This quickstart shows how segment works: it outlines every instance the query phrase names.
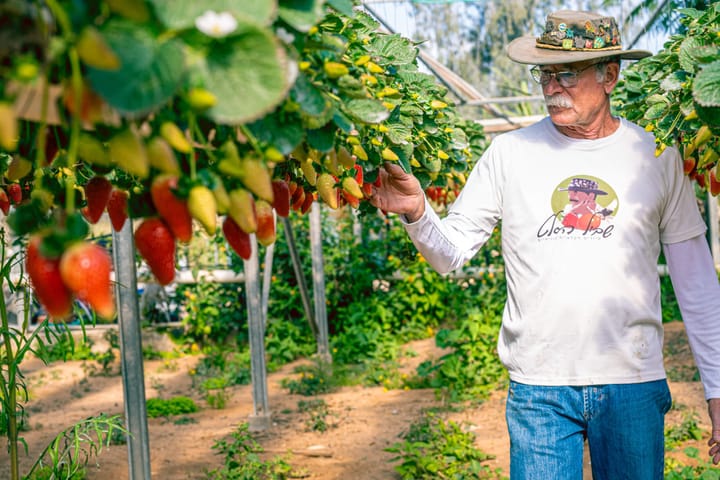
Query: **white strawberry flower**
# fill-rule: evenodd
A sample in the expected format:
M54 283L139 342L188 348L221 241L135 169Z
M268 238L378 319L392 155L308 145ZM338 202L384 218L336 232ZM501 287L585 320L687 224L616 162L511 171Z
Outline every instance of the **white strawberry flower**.
M211 37L220 38L224 37L233 32L237 27L237 21L231 13L227 12L220 12L220 13L210 10L204 12L201 16L197 17L195 21L195 25L198 30Z

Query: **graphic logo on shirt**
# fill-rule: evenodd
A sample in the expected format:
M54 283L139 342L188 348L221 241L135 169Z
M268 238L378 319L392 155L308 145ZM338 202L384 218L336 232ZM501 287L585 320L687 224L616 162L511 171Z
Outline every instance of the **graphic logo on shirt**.
M561 181L552 193L551 200L552 215L542 224L537 233L537 238L564 237L606 238L612 235L614 227L613 220L618 210L618 201L616 193L607 183L598 178L587 175L576 175Z

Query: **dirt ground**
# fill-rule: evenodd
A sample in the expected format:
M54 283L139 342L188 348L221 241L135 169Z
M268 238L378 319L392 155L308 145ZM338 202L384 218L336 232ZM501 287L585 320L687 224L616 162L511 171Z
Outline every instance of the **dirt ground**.
M421 418L423 410L440 404L431 390L386 390L381 387L353 387L322 395L330 411L328 422L336 425L324 432L308 431L307 412L299 412L298 403L310 398L291 394L281 387L281 380L293 375L294 364L269 375L268 388L272 427L254 436L270 456L291 454L290 461L302 478L317 480L379 480L398 479L391 462L392 455L383 449L395 443L413 422ZM192 421L179 424L163 419L150 419L148 424L152 478L164 480L204 479L206 471L222 466L222 460L211 448L216 441L230 435L240 423L247 421L253 410L251 386L234 387L224 409L211 409L191 384L190 371L199 360L196 356L176 360L145 361L146 397L170 398L179 394L194 398L202 409L188 416ZM23 367L31 398L27 405L30 429L21 433L28 445L28 455L22 457L21 472L26 470L42 449L57 432L83 419L100 413L123 414L122 377L91 375L83 362L54 363L46 367L36 361L29 361ZM497 391L482 405L451 414L448 418L465 425L477 435L476 444L479 449L496 457L487 464L508 473L508 442L504 417L505 391ZM680 423L686 411L695 410L706 437L709 426L701 385L697 382L672 381L670 385L676 407L668 414L667 423ZM114 445L104 450L89 469L88 480L129 479L127 445ZM694 367L681 322L666 324L666 361L668 371L686 376ZM432 339L407 345L417 356L408 359L410 369L422 360L441 356ZM7 455L4 442L0 454L0 479L9 478ZM703 441L694 443L703 452L707 451Z

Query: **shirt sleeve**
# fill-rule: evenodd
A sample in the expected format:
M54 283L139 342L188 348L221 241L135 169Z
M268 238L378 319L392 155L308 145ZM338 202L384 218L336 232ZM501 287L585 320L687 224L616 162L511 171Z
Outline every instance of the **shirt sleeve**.
M500 179L501 173L496 164L499 157L496 153L495 144L491 144L471 172L459 196L449 209L447 214L442 220L425 199L425 212L421 218L412 223L405 223L406 230L418 250L433 268L441 274L446 274L463 266L488 240L501 216L502 181Z
M665 255L672 283L678 302L690 344L703 385L706 399L720 398L720 286L708 244L703 234L690 239L675 243L663 245Z

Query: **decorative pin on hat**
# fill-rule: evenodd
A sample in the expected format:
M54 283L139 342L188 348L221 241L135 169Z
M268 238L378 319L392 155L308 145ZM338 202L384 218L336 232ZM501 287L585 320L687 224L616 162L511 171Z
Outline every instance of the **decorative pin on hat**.
M540 65L564 64L608 57L616 57L620 59L637 60L653 54L647 50L622 50L620 34L615 18L590 12L563 10L548 15L544 31L540 37L524 36L515 39L507 46L507 54L514 61L525 64Z
M567 188L559 188L558 191L579 191L587 193L593 193L597 195L607 195L607 192L599 189L599 184L595 181L590 179L584 178L579 178L575 177L577 178L572 178L570 183Z

